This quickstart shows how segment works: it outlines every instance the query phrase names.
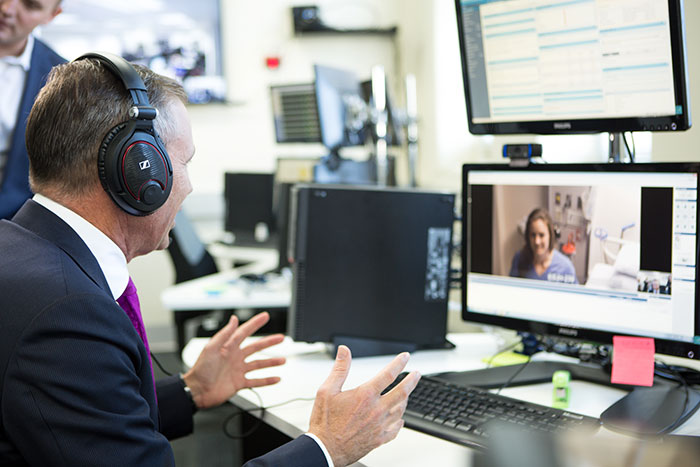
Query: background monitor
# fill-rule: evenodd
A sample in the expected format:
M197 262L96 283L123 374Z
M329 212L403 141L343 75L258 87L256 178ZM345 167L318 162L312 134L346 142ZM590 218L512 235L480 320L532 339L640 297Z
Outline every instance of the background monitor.
M274 241L275 225L273 211L273 193L274 175L266 173L226 173L224 191L226 209L225 224L225 230L234 234L234 243L253 246L269 244Z
M387 117L387 128L386 141L388 146L401 146L403 143L403 132L400 120L399 111L396 107L387 83L385 83L385 93ZM372 80L362 81L361 86L364 100L370 108L373 108L372 85ZM377 140L376 135L370 126L369 136L374 143Z
M365 126L369 116L368 109L363 98L360 82L354 73L349 71L320 65L314 65L316 98L320 125L322 143L334 154L342 147L363 145L365 141Z
M454 195L442 192L322 185L296 185L293 190L290 247L293 276L292 299L288 324L289 333L295 340L349 345L354 355L388 353L419 348L443 348L445 344Z
M300 84L278 85L270 87L276 138L276 143L312 143L321 141L321 137L314 84L310 83Z
M316 66L316 83L274 85L270 87L276 139L276 143L311 143L318 142L337 152L341 147L365 144L369 140L377 142L371 124L371 111L373 104L371 80L358 82L354 74L349 71L320 66ZM388 124L386 139L388 146L399 146L403 144L403 133L400 112L394 104L387 87L386 95ZM323 134L320 121L323 117L325 128ZM322 102L317 101L317 94L321 96ZM355 98L359 96L364 103ZM357 88L358 83L360 88L359 95Z
M530 133L541 134L687 130L691 124L687 83L682 0L605 1L601 0L567 2L504 0L455 0L457 12L461 56L469 129L472 134L497 134Z
M61 5L63 12L48 24L41 26L41 38L62 56L71 61L89 50L98 50L117 54L132 62L144 65L158 73L175 79L182 84L187 94L189 103L222 102L226 100L226 82L222 60L223 53L220 20L221 16L220 0L203 0L195 3L187 0L156 1L124 0L117 2L103 2L91 0L62 0Z

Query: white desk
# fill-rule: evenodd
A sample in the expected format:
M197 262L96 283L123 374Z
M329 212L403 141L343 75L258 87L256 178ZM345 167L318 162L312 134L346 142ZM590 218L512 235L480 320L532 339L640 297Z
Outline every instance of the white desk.
M268 268L267 270L273 269L277 266L279 253L276 248L260 246L235 246L214 242L207 244L207 251L215 258L221 260L229 260L233 262L249 262L253 264L264 266Z
M267 350L261 356L287 356L287 364L277 369L260 370L253 375L278 375L283 379L278 385L256 389L262 399L263 406L270 406L296 398L313 398L316 390L326 378L334 362L323 344L299 344L287 339L283 344ZM403 467L438 465L447 467L471 465L473 450L406 428L401 430L395 440L373 451L362 459L361 464L369 467L395 465ZM438 372L481 368L485 366L481 359L492 355L498 351L498 343L493 335L480 333L450 334L448 338L458 346L452 350L421 351L413 353L407 368L426 374ZM605 409L626 393L620 390L579 381L571 381L570 411L597 417ZM262 420L293 439L306 431L313 401L297 401L267 410ZM352 388L367 381L391 360L391 356L355 358L344 389ZM551 383L505 389L501 394L545 405L551 405L552 391ZM207 339L193 339L186 347L182 358L187 366L193 365ZM258 399L251 391L243 390L231 402L242 408L247 409L260 406ZM676 433L700 435L700 414L696 413ZM597 436L621 437L602 428Z
M250 263L243 266L167 287L161 294L161 300L164 307L173 311L177 336L178 350L182 350L185 344L185 322L213 310L287 308L291 301L291 277L268 275L265 283L255 282L240 278L245 274L261 274L276 268L278 261L278 254L276 250L260 248L231 247L222 245L215 247L217 258L225 257L233 261L244 261Z
M288 307L291 301L291 282L289 276L277 275L268 275L265 282L256 282L241 278L242 274L251 273L258 274L270 269L260 268L258 262L254 268L246 266L214 274L182 283L166 288L161 295L161 299L164 306L174 311L187 310L205 310L243 308L277 308Z

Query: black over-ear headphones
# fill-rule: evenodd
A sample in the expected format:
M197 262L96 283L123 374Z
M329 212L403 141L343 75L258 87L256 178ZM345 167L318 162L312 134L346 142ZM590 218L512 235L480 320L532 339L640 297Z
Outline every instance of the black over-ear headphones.
M110 53L86 53L75 60L96 59L119 78L131 95L133 105L129 110L129 120L118 124L107 133L100 145L98 159L98 169L100 180L105 190L119 207L131 215L142 216L148 215L163 205L170 194L173 174L171 162L164 145L154 128L153 123L158 111L150 105L143 80L131 64L121 57Z

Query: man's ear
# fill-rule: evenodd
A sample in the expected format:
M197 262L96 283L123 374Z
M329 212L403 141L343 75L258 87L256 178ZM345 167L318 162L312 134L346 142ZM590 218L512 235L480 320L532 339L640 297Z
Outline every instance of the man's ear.
M62 8L59 3L59 6L58 4L53 12L52 12L50 17L45 20L42 24L45 24L43 25L50 23L56 16L62 12Z

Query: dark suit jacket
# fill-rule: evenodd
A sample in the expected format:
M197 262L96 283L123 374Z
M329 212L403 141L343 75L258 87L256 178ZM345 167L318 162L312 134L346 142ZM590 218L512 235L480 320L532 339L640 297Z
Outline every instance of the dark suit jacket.
M192 429L191 406L176 377L157 382L157 399L146 349L127 316L113 298L97 261L79 236L57 216L30 199L11 221L0 220L0 465L133 466L158 466L175 464L168 439L190 433ZM326 466L323 454L314 441L304 436L252 462L250 466L293 465Z
M27 199L32 196L28 181L28 171L29 165L25 142L25 132L27 119L39 90L44 86L48 74L52 67L66 61L45 44L36 38L31 57L31 63L20 104L14 132L0 186L0 219L12 217Z

